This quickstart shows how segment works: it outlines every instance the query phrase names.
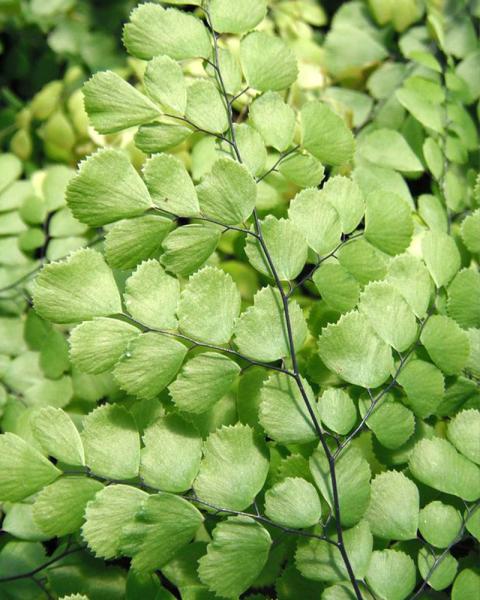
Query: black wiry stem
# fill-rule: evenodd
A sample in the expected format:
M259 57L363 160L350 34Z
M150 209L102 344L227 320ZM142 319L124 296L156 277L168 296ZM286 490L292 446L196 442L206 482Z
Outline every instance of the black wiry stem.
M271 167L264 173L260 176L256 178L256 182L258 183L268 176L270 174L276 170L276 169L283 160L296 151L299 147L300 146L295 146L287 151L283 152Z
M330 478L332 485L333 507L338 542L337 546L340 552L357 600L363 600L362 595L345 547L341 522L340 506L335 466L335 459L327 443L325 435L320 425L314 410L306 393L299 370L295 347L289 308L288 296L285 292L263 236L260 220L256 208L253 212L254 227L257 237L282 300L293 376L314 426L315 430L328 461ZM236 142L232 110L219 66L217 37L213 28L208 10L204 8L207 23L213 39L215 60L215 73L220 90L225 100L232 147L235 156L239 163L243 163L240 152Z
M81 546L72 549L68 549L63 552L57 556L52 558L36 568L24 573L4 577L0 577L0 584L23 579L33 578L33 576L42 571L46 568L62 559L67 556L79 552L85 548Z
M434 572L446 557L454 546L462 540L466 527L468 521L480 507L480 502L478 502L468 509L466 518L464 518L460 529L452 542L444 549L440 555L436 556L432 565L428 571L422 583L416 592L411 596L409 600L416 600L422 593L428 584L431 577Z
M119 313L111 317L127 321L141 328L143 332L152 332L171 337L191 343L195 347L206 348L231 355L247 362L253 366L258 366L280 372L290 377L294 377L293 373L287 369L268 363L253 359L231 348L203 342L183 334L175 330L171 330L155 328L149 326L125 313Z
M238 511L218 506L202 500L194 496L184 496L185 499L189 501L211 509L218 513L224 513L237 516L245 516L266 524L270 526L281 530L286 533L319 540L324 541L336 547L340 546L337 542L325 536L312 533L303 530L286 527L277 523L258 513L251 513L243 511Z
M397 384L397 379L406 364L418 345L421 334L431 314L428 314L422 322L417 335L417 340L408 351L405 355L401 357L399 364L391 380L388 384L376 397L372 397L370 389L368 390L372 401L366 413L358 425L344 440L335 453L335 459L350 442L365 426L369 418L382 398Z

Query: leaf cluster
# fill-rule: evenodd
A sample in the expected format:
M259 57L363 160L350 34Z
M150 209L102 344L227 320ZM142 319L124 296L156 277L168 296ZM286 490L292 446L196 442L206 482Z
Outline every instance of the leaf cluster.
M97 134L108 141L72 169L57 165L22 179L22 162L12 154L0 155L0 343L0 497L6 541L0 548L0 589L8 598L37 597L39 588L54 597L171 598L240 598L380 598L391 600L426 597L475 598L480 575L475 565L480 529L479 381L480 319L478 137L478 8L448 3L441 14L432 2L345 2L334 16L320 50L308 35L325 17L314 2L301 2L305 31L288 37L286 25L295 19L296 3L221 0L178 2L145 2L133 10L122 34L126 49L142 67L137 85L112 70L96 73L83 87L86 114ZM328 86L308 85L308 62L320 67ZM57 539L53 556L46 557L44 541ZM130 136L136 151L115 142Z

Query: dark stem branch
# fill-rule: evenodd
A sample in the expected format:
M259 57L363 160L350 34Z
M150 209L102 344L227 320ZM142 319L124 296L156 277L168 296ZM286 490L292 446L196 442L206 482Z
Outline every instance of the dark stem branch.
M72 549L68 549L59 555L50 559L38 567L27 572L21 574L4 577L0 577L0 584L23 579L32 578L36 574L42 571L49 566L57 562L67 556L80 551L85 547L81 546Z
M340 545L335 541L325 536L311 533L307 531L286 527L277 523L258 513L250 513L242 511L238 511L222 507L217 506L208 502L199 499L195 496L184 496L185 499L189 501L209 508L213 510L217 513L224 513L239 516L245 516L273 527L279 529L285 533L292 534L324 541L336 547Z
M409 600L416 600L422 593L429 583L429 580L434 572L446 557L454 546L462 540L465 530L467 522L480 507L480 502L478 502L469 509L466 517L463 521L460 529L453 541L444 549L440 555L436 556L432 565L425 576L423 581L418 590L411 596Z
M304 388L299 371L290 316L288 299L264 239L258 213L255 207L253 211L254 226L258 241L264 254L277 288L281 296L286 327L293 376L314 426L316 432L328 461L330 476L332 484L333 506L338 541L337 546L340 552L356 596L358 600L364 600L350 562L344 543L341 521L340 508L335 468L335 459L327 444L326 438ZM212 26L210 16L207 9L204 9L208 25L214 42L215 64L215 71L218 83L225 100L230 131L232 146L235 156L240 163L243 163L240 152L236 142L232 111L219 66L217 38Z
M279 164L286 158L294 152L300 147L298 145L294 147L285 152L283 152L280 156L270 168L264 173L260 176L256 178L256 182L258 183L268 176L270 174L275 171Z
M254 366L258 366L280 372L290 377L294 377L293 373L287 369L274 365L253 359L231 348L226 347L199 341L186 335L174 330L170 330L153 328L143 323L124 313L120 313L112 316L114 318L119 318L127 321L141 328L145 332L152 332L182 340L190 343L195 347L202 347L232 355L240 359L245 361Z
M361 232L353 235L348 236L343 240L328 254L320 258L319 259L314 266L308 273L292 286L288 294L289 298L296 290L313 277L314 274L323 263L328 259L334 256L338 250L349 242L362 236L364 234Z

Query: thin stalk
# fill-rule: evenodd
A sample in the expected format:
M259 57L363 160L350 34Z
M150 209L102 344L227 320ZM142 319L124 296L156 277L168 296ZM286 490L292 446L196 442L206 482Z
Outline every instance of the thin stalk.
M218 506L199 499L195 496L184 496L185 499L189 501L209 508L215 511L215 513L224 513L239 516L245 516L280 530L286 533L319 540L324 541L338 548L338 542L325 536L311 533L303 530L295 529L283 526L275 522L260 514L257 509L257 513L250 513L242 511L238 511Z
M247 362L253 366L260 366L264 368L274 370L291 377L295 377L293 373L287 369L274 365L253 359L231 348L199 341L186 335L182 334L177 331L151 327L125 313L119 313L111 317L124 320L141 328L143 332L152 332L171 337L191 343L195 347L206 348L231 355Z
M281 296L284 314L293 375L298 388L314 426L315 430L328 461L330 478L332 485L333 507L338 542L337 546L340 552L357 600L363 600L363 598L345 547L341 522L340 507L335 467L335 459L329 447L314 410L306 393L299 371L289 309L288 299L264 239L258 213L255 207L253 212L254 226L258 241L264 254L277 288ZM212 26L208 9L204 9L206 19L214 42L215 70L218 84L225 101L233 151L238 162L242 163L241 155L235 137L232 109L228 97L219 66L217 38Z
M47 561L38 567L27 572L15 575L12 575L4 577L0 577L0 584L23 579L32 578L36 574L42 571L49 566L57 562L65 557L69 555L81 551L85 547L81 546L73 549L68 549L59 555Z
M417 339L415 342L405 355L401 357L399 365L389 383L372 401L366 413L356 428L344 440L337 449L334 456L336 458L350 442L365 426L368 419L371 415L380 401L397 383L397 379L406 364L413 353L419 342L421 334L431 314L428 314L421 324L417 335ZM371 392L368 390L371 397Z

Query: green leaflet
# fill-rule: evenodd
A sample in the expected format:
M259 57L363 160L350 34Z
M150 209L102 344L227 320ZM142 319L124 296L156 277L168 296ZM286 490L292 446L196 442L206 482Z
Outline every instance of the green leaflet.
M95 473L106 478L121 479L131 479L138 474L140 459L140 439L134 418L124 407L116 405L103 405L90 412L84 419L81 436L85 452L85 463Z
M161 418L156 421L146 429L143 438L144 447L141 452L140 475L147 485L168 492L183 492L190 489L199 469L202 452L202 439L195 428L176 415L172 414Z
M83 445L78 431L70 417L61 409L49 406L43 408L36 414L32 417L32 429L37 440L48 455L68 464L81 466L85 465L85 459Z
M70 208L77 219L91 226L96 227L125 218L139 216L151 207L151 201L147 188L124 152L112 149L99 151L81 163L78 173L70 182L67 189L66 198Z
M426 349L432 360L445 374L449 375L458 374L465 366L469 356L470 351L470 347L468 335L459 326L456 322L448 317L441 315L433 315L426 323L421 334L420 341Z
M370 481L371 473L369 465L358 448L353 446L348 446L342 453L336 461L336 475L341 514L342 525L348 527L357 524L363 516L369 504L370 496ZM333 507L333 500L329 466L323 449L319 447L311 456L309 462L310 470L317 485L323 497L331 508Z
M171 397L179 410L191 413L203 413L213 407L229 390L240 372L240 367L226 356L215 352L205 352L186 362L175 381L168 387Z
M219 230L211 226L200 224L191 224L179 227L170 233L165 239L162 244L164 251L161 257L161 262L167 270L181 276L187 276L193 273L205 263L215 250L220 240L221 234Z
M338 18L329 32L325 42L326 63L330 73L339 78L348 77L349 73L352 69L359 69L364 68L371 64L379 62L387 56L387 52L385 48L379 40L366 27L365 30L358 27L355 19L346 20L343 22ZM358 20L362 23L362 18L359 14Z
M388 129L379 129L363 137L359 150L362 157L373 164L389 168L405 173L417 173L423 171L423 166L403 136L396 131Z
M331 308L340 312L349 312L357 305L360 294L360 286L358 282L342 265L335 262L326 261L315 272L312 279L319 292L321 297Z
M341 317L337 323L331 324L324 328L318 341L318 349L320 357L324 363L346 381L364 387L378 387L389 377L393 369L393 361L391 349L384 341L380 339L367 321L355 310ZM358 340L363 340L362 346L358 345ZM368 355L363 351L368 347Z
M295 562L299 571L307 578L323 582L334 583L346 580L348 577L346 569L338 549L322 540L311 539L305 542L300 541L295 555ZM361 579L365 576L372 554L373 539L367 521L362 521L344 532L345 547L349 557L351 565L357 579Z
M7 533L21 540L35 541L44 541L48 538L34 522L32 513L33 505L28 502L18 502L5 507L5 513L2 525L2 529Z
M403 552L391 549L373 552L366 576L366 580L373 591L381 597L387 598L390 600L403 600L408 597L414 589L416 581L416 571L414 562L408 555Z
M111 485L104 488L96 494L95 498L88 503L85 513L85 522L82 528L82 536L95 556L108 559L117 556L120 551L120 542L123 530L128 523L133 520L141 505L149 497L146 493L136 488L125 485Z
M386 261L384 255L362 237L351 241L345 244L336 252L340 265L346 269L360 284L367 284L368 282L384 278L387 271Z
M179 122L171 121L167 117L160 122L154 122L140 126L134 137L135 145L143 152L147 154L151 154L165 151L175 147L190 137L192 133L192 128Z
M261 367L253 366L244 372L240 377L237 390L237 404L238 418L240 422L255 427L258 422L258 410L261 397L260 394L263 383L268 377L268 372Z
M251 106L249 112L249 118L254 127L259 131L266 145L274 148L279 151L284 151L289 147L293 140L295 125L295 114L292 108L286 104L278 94L274 92L266 92L254 101Z
M223 425L234 425L237 421L234 388L233 388L206 412L198 414L183 412L181 414L182 418L193 424L199 431L202 437L205 438Z
M438 438L434 438L430 440L425 439L420 441L415 447L409 462L409 468L414 477L426 485L440 491L454 495L468 501L475 501L480 495L480 469L473 463L458 453L448 441Z
M363 289L358 306L359 312L367 318L370 324L380 338L397 350L401 352L409 348L416 338L417 332L417 326L415 317L407 303L400 294L393 286L383 282L371 282Z
M302 139L303 147L324 164L333 165L341 165L348 162L352 159L355 147L353 135L347 127L341 117L336 114L324 103L313 101L306 104L301 111Z
M42 531L50 537L58 537L76 532L81 526L84 520L84 513L86 505L103 486L100 482L84 477L66 477L58 480L44 488L36 497L33 507L33 519Z
M324 589L323 594L323 600L350 600L350 598L353 598L355 593L351 584L346 582L343 582L330 586ZM365 585L360 583L359 588L364 598L370 598L372 597Z
M301 454L295 454L291 454L281 460L278 466L278 480L282 480L288 477L299 477L313 483L313 478L310 472L308 462Z
M369 417L367 421L367 425L373 432L376 438L381 445L392 450L402 447L411 437L415 430L415 419L413 413L409 409L399 402L392 400L388 395L381 404L377 405L375 409ZM360 401L359 407L362 414L364 416L370 405L370 400L366 401Z
M453 238L445 233L437 231L426 232L422 240L422 254L428 269L437 287L441 287L447 285L458 271L461 265L460 253Z
M175 9L164 9L159 5L151 3L145 3L133 10L130 16L130 22L125 25L123 35L123 41L129 53L136 57L148 60L157 55L166 55L176 60L181 60L198 57L209 58L211 50L211 45L207 30L201 21L192 15L183 13Z
M294 477L289 477L278 483L267 491L265 497L265 514L273 521L287 527L300 528L305 528L315 525L319 521L321 514L321 506L319 497L313 485L302 478Z
M196 127L213 134L221 134L228 129L229 123L226 109L221 95L219 90L211 80L195 80L187 89L187 102L185 112L186 118Z
M287 444L301 444L313 441L317 438L317 433L302 395L295 380L282 373L274 373L263 383L260 393L260 402L258 414L260 423L269 437L280 443ZM313 393L307 381L302 381L305 391L311 406L315 408Z
M50 484L61 475L61 471L57 468L37 450L26 443L23 439L12 433L5 433L0 436L0 497L2 501L17 502L37 492L46 485Z
M124 297L125 306L132 317L144 325L155 329L175 329L178 323L175 315L180 294L180 286L178 280L166 274L159 262L152 259L140 264L135 271L126 281Z
M423 95L419 90L405 88L398 89L395 95L398 100L421 124L435 132L439 133L443 133L443 119L442 108Z
M462 238L469 251L473 253L480 253L480 210L476 210L465 218L462 223L461 230Z
M267 152L261 136L256 129L245 123L234 125L237 146L243 162L253 176L262 174L265 170L265 164L267 160Z
M186 107L187 97L186 86L182 70L178 63L167 56L157 56L148 63L145 73L144 81L145 88L148 95L152 100L160 105L164 111L176 115L184 116Z
M457 274L451 283L448 288L448 296L447 311L450 317L456 320L460 326L466 329L471 327L480 328L480 274L476 271L469 269L464 269Z
M445 388L445 382L444 377L441 371L431 363L420 360L411 360L404 366L397 379L398 383L402 386L407 396L407 402L409 406L416 415L421 418L425 418L433 414L443 397Z
M477 570L470 568L465 568L459 573L455 579L452 590L452 600L459 600L463 599L467 600L474 600L476 594L480 583L480 576Z
M214 163L211 170L197 187L197 191L202 214L221 223L234 225L244 222L251 214L255 206L257 191L255 182L245 166L231 160L223 158Z
M387 193L393 193L405 199L413 210L414 204L412 196L406 181L400 173L389 167L380 166L369 164L364 166L356 166L353 172L353 178L361 189L364 196L374 190L383 191Z
M229 518L225 521L217 525L212 534L213 538L207 547L207 553L199 561L199 576L212 592L227 598L236 598L252 584L261 571L267 560L272 541L266 529L249 517L238 516Z
M175 554L192 539L203 521L203 517L195 507L183 498L167 493L161 492L157 494L148 496L140 506L133 520L125 525L120 542L121 551L132 558L132 568L137 571L153 571L161 567L172 559Z
M376 192L367 194L366 201L365 228L365 238L373 245L382 251L392 255L400 254L407 249L411 242L413 231L413 221L410 208L404 199L399 196L382 192Z
M337 433L344 435L348 433L353 427L357 418L357 411L354 403L350 397L343 389L337 388L327 388L322 394L318 401L318 411L322 422L330 429Z
M265 0L248 0L239 5L233 0L211 0L208 6L212 24L214 30L220 33L243 33L255 28L265 16L267 7Z
M177 313L181 331L188 336L198 340L215 344L226 344L232 336L234 323L240 311L240 295L236 286L230 275L214 267L205 267L190 277L187 286L182 290Z
M41 532L40 528L34 523L32 515L32 504L26 503L18 503L5 507L5 513L2 528L5 532L21 540L35 541L43 541L47 539L47 536Z
M292 280L302 271L307 259L308 249L304 233L289 213L290 219L277 219L271 215L261 222L262 234L272 262L280 280ZM245 251L252 266L258 271L273 278L272 270L261 245L258 240L248 236L245 247Z
M433 501L428 504L420 511L419 520L419 531L427 542L438 548L446 548L453 542L458 535L462 527L462 517L459 511L450 504L445 504L440 501Z
M324 198L323 192L313 188L309 188L299 192L291 202L288 211L290 221L294 224L303 235L307 241L308 245L319 255L324 255L328 254L334 250L340 242L341 233L342 233L340 216L336 210L330 202ZM270 248L270 243L266 245Z
M294 152L284 159L279 166L279 170L287 180L301 187L307 187L316 186L320 184L324 178L325 171L324 167L320 161L310 154L306 153Z
M240 58L245 77L250 87L254 88L260 91L277 91L287 88L297 79L298 69L294 53L281 39L256 30L243 38L240 44Z
M389 262L386 281L394 286L406 300L415 314L419 318L425 318L433 292L434 287L428 271L421 259L409 254L404 254L395 257ZM416 285L412 286L410 281L415 281Z
M447 436L449 440L456 448L460 452L466 457L473 462L480 465L480 448L478 442L478 435L480 432L480 411L473 409L464 410L459 413L449 422L447 430Z
M181 590L191 586L198 586L202 588L198 591L205 591L205 587L202 586L197 572L198 568L198 560L205 554L207 543L204 541L195 541L180 550L171 561L168 562L162 569L162 573L175 585Z
M234 333L236 345L242 353L254 359L270 362L290 355L290 348L280 294L273 287L264 287L255 294L253 305L243 312L236 323ZM296 302L289 302L294 346L297 350L303 343L307 334L307 327L302 311Z
M466 369L473 374L478 377L480 370L479 366L480 362L480 329L470 329L466 331L469 338L470 353L467 362Z
M217 50L219 68L222 74L222 78L226 93L233 95L239 92L242 84L242 73L238 55L239 54L223 47L218 47ZM213 67L213 64L207 63L204 65L206 71L210 77L215 77L216 71Z
M199 208L197 196L193 183L183 164L177 157L167 154L158 154L149 159L145 164L143 172L146 184L151 195L154 204L168 213L183 217L194 216L199 213Z
M172 380L180 368L187 351L186 346L170 337L155 333L145 333L132 340L114 370L114 375L121 388L127 392L144 399L151 399L158 395Z
M111 370L122 356L131 340L140 334L140 330L132 325L120 320L100 317L84 322L73 329L70 335L70 357L74 365L82 372L96 374Z
M417 562L420 573L423 579L427 581L430 587L435 590L439 591L444 589L451 585L456 575L458 567L458 562L449 552L445 554L441 563L440 562L431 574L430 572L435 563L435 561L442 553L440 552L432 554L428 548L421 548L418 554Z
M433 138L429 137L425 141L422 148L423 153L427 166L434 177L437 181L441 176L443 171L443 155L441 150L437 143Z
M99 133L104 134L117 132L130 127L147 123L160 116L161 111L154 103L114 72L106 71L95 74L85 85L83 89L85 101L85 108L92 124Z
M415 484L401 473L396 471L388 471L376 476L371 482L371 496L369 506L365 515L373 535L382 539L395 540L407 540L416 538L419 519L419 493Z
M222 507L238 510L243 510L251 504L263 486L267 475L269 463L265 443L250 427L239 423L234 426L222 427L208 437L204 449L204 456L201 463L199 473L194 483L194 489L197 496L200 500Z
M321 191L321 197L323 201L328 201L336 210L340 218L342 233L351 233L359 224L365 212L365 201L364 196L359 186L355 181L343 176L338 175L328 179Z
M78 322L101 316L107 316L121 312L121 305L120 296L113 275L100 254L91 249L81 249L71 254L64 262L54 262L45 266L36 279L33 297L36 312L41 316L55 323L69 323Z
M0 181L0 191L2 192L5 190L20 177L23 168L21 160L16 155L9 153L3 153L0 157L0 166L2 175Z

